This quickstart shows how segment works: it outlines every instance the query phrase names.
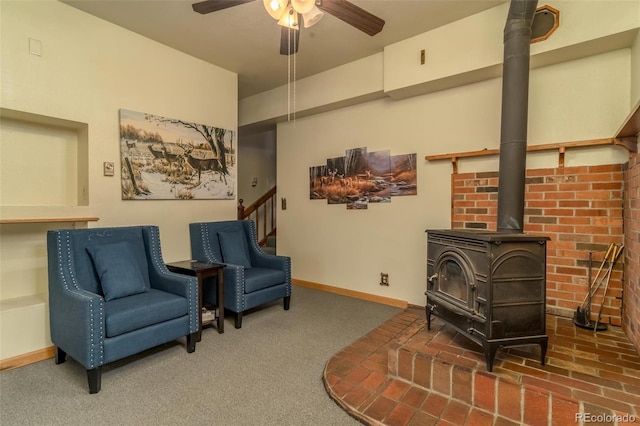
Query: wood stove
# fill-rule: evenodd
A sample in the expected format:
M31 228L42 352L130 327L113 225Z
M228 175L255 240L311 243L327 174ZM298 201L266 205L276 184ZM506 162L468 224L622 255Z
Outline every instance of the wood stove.
M427 231L427 294L426 314L429 329L432 315L437 316L466 336L483 346L488 370L492 370L496 350L502 346L539 344L541 348L541 362L544 366L548 338L545 334L546 274L546 237L523 234L525 196L528 96L531 28L538 0L511 0L504 32L504 50L500 156L497 220L497 232L482 230L451 230Z
M427 302L426 307L427 325L430 330L432 315L438 317L475 342L483 346L488 371L492 371L494 356L499 347L539 344L541 348L541 362L544 366L547 345L545 309L546 286L546 247L547 237L513 233L496 232L480 230L427 230Z

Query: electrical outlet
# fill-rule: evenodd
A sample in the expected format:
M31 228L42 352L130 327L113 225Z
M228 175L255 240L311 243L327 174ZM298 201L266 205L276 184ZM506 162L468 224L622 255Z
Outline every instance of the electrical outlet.
M380 276L380 285L383 286L389 286L389 275L386 273L382 273L381 271Z

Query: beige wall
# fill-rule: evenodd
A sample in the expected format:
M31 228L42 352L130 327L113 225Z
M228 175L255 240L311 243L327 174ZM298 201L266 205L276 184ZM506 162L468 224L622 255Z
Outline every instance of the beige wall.
M426 252L424 231L429 228L446 228L450 226L450 181L451 165L447 162L424 162L425 155L448 153L498 147L500 135L501 78L486 81L398 101L384 99L321 114L278 125L278 195L288 199L287 211L278 211L278 252L292 257L293 276L299 279L403 300L424 306L425 264ZM629 48L533 70L530 84L529 143L538 144L607 137L611 137L629 110ZM368 210L346 210L344 205L328 205L325 200L309 200L307 176L309 167L322 164L328 158L344 155L344 149L366 146L371 151L390 149L392 154L418 153L418 196L393 197L391 204L370 205ZM627 152L618 148L569 151L566 159L567 165L623 163L627 161ZM460 161L460 171L498 170L497 157L487 159ZM529 155L529 167L557 167L557 154ZM380 271L389 273L391 286L383 288L378 284Z
M1 53L1 86L0 107L6 109L87 124L88 131L88 173L89 207L82 212L94 214L101 220L90 223L90 227L147 224L159 224L164 256L167 261L190 258L188 222L235 218L236 206L235 200L183 201L122 201L120 187L119 131L118 110L122 108L237 130L237 75L189 56L79 11L56 1L4 1L0 3ZM46 248L44 240L47 229L72 225L66 223L55 225L1 225L0 270L0 320L2 328L0 360L49 346L46 307ZM36 185L46 179L37 169L22 174L16 184ZM115 162L115 177L103 177L102 170L104 161ZM29 54L29 38L40 41L42 56ZM33 214L44 215L55 214L56 208L30 208ZM11 159L3 156L0 160L2 168Z

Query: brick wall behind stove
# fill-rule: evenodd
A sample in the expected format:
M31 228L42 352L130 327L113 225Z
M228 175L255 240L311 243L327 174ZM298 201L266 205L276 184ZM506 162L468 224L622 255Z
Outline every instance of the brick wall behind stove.
M636 348L640 353L640 154L632 154L628 164L628 169L625 173L625 196L624 213L625 231L624 272L625 281L624 285L623 318L623 328Z
M526 180L524 233L545 235L551 238L547 245L547 312L571 318L588 291L588 266L589 252L593 252L592 275L594 279L610 242L620 244L624 242L623 217L624 164L527 170ZM496 230L497 214L498 172L452 174L452 227L459 229L481 229ZM621 255L612 272L602 312L602 322L621 326L623 257ZM591 306L592 318L596 317L602 303L603 283Z

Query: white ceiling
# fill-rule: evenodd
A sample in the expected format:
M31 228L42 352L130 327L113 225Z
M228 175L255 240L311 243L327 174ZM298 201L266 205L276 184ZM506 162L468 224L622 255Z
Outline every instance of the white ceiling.
M62 2L200 59L237 73L240 99L286 84L287 80L288 58L279 54L280 28L264 9L262 0L258 0L205 15L193 12L191 4L198 0L61 0ZM353 0L352 3L385 20L386 24L381 33L371 37L328 14L312 28L302 28L299 52L295 57L296 67L296 78L300 79L382 51L385 46L493 7L508 0Z

